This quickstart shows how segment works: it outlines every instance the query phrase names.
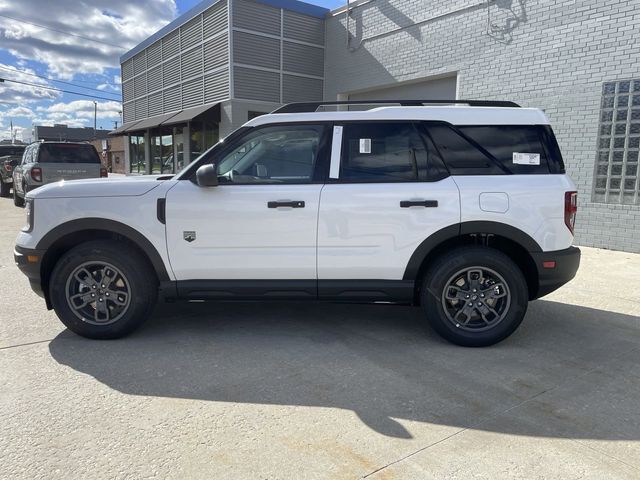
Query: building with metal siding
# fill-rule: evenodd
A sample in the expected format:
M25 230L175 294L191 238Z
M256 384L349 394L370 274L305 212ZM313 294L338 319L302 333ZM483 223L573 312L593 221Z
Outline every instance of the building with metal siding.
M130 147L126 156L129 173L167 173L179 169L217 141L247 121L249 115L269 112L282 103L300 100L322 99L324 63L324 18L328 10L293 0L205 0L121 57L124 124L113 133L128 135Z
M122 57L125 125L163 114L181 119L172 136L176 156L196 153L211 142L245 123L251 115L269 111L282 103L307 100L449 98L503 99L543 109L551 120L563 153L568 172L578 185L580 207L577 229L578 244L640 252L640 47L640 9L635 2L584 0L577 9L575 0L546 1L542 0L357 0L332 12L293 0L206 0ZM132 151L153 151L139 146L155 142L154 128L136 133L134 124ZM189 106L216 105L217 110L190 118ZM140 171L151 171L151 153ZM202 49L202 68L197 54Z

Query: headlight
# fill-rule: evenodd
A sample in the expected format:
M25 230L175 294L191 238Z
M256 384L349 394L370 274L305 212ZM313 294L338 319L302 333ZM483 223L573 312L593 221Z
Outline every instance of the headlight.
M25 232L31 232L33 228L34 212L34 199L27 199L25 203L26 223L25 227L22 230Z

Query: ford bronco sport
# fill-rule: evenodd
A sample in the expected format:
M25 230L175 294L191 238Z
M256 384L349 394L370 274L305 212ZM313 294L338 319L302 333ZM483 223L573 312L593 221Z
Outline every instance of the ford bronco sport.
M551 292L575 277L581 253L572 245L576 208L576 187L565 173L562 157L547 117L538 109L521 108L510 102L468 101L386 101L366 111L327 111L326 106L340 103L292 104L250 121L208 151L174 177L137 177L115 181L90 180L45 186L27 194L27 224L17 237L14 260L69 330L90 338L118 338L132 331L150 315L158 296L166 300L308 300L419 305L433 328L447 340L463 346L485 346L499 342L514 332L524 317L528 302Z

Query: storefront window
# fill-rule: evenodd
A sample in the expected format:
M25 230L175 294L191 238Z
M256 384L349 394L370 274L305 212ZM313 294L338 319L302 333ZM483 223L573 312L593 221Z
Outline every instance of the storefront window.
M175 127L174 130L174 137L175 151L177 155L176 162L176 173L180 171L185 166L184 145L184 131L183 127Z
M151 138L152 174L157 174L174 173L173 141L172 134L168 131L163 131L161 132L153 132L154 134Z
M216 144L219 139L219 127L217 123L201 122L191 122L190 126L191 132L191 160L193 160L209 148Z
M130 173L142 174L146 173L145 162L145 154L144 135L133 135L129 137L130 157Z

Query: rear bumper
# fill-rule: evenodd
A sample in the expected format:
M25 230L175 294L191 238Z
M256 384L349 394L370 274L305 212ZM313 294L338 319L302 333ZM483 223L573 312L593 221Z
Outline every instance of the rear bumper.
M42 259L45 252L44 250L28 249L16 245L14 248L14 260L16 265L20 270L28 278L32 290L40 296L44 298L45 296L42 285L41 268Z
M542 252L530 253L535 263L538 274L538 289L532 299L539 298L548 294L556 290L574 278L579 267L581 255L580 250L576 247L569 247L568 249L548 252ZM551 262L555 262L552 268L549 266L545 267L545 263Z

